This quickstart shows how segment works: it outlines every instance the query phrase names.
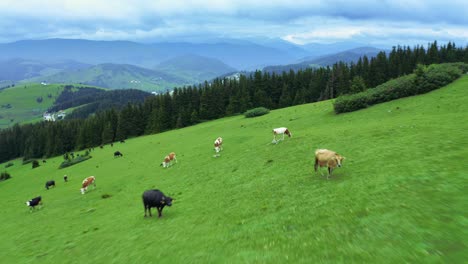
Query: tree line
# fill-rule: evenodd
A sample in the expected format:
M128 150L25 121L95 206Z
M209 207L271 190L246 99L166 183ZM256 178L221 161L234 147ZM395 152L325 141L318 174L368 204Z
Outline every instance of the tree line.
M59 122L46 122L24 125L17 125L0 131L0 163L23 155L24 159L56 156L67 152L89 148L133 137L161 132L176 128L180 128L206 121L237 114L256 107L263 107L274 109L335 98L340 95L357 93L385 82L393 78L412 73L418 64L427 65L436 63L455 62L468 62L468 47L456 47L453 42L439 47L436 41L425 47L419 45L413 48L396 46L388 54L381 52L371 59L364 56L354 63L339 62L330 67L284 72L280 74L257 71L247 75L240 75L239 79L219 78L193 86L185 86L163 94L147 97L143 103L129 103L120 109L113 108L100 111L84 119L72 119Z

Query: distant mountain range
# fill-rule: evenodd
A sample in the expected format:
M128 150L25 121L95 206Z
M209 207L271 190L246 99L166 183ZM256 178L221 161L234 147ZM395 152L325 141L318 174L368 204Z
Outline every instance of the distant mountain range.
M166 42L146 44L127 41L97 41L78 39L47 39L45 40L25 40L9 43L0 44L0 61L21 58L29 60L37 60L44 62L71 60L94 65L105 63L124 64L130 64L142 67L153 68L161 62L180 56L190 54L217 59L230 66L239 70L249 70L260 69L268 65L275 65L293 63L304 57L316 57L366 45L358 43L346 42L327 44L316 44L298 45L279 39L253 39L243 40L221 39L208 43Z
M301 60L301 62L293 64L270 66L266 67L262 70L269 72L273 72L280 73L284 71L294 70L296 71L301 69L310 68L314 68L321 67L330 66L340 61L347 63L353 62L357 62L360 57L367 56L370 60L370 58L376 56L380 52L385 50L370 47L360 47L333 54L322 56L316 58L306 57Z
M107 63L85 68L77 67L77 69L66 70L50 75L38 75L37 71L35 77L24 79L21 83L30 82L63 83L61 84L77 83L96 86L113 89L136 89L148 91L163 91L186 85L196 84L206 80L210 80L218 76L236 70L217 60L194 55L185 55L163 62L154 69L149 69L128 64L119 64Z
M10 43L0 44L0 83L6 85L13 82L81 83L115 89L134 88L149 91L160 91L182 86L195 84L221 76L225 76L237 72L243 72L261 69L280 72L291 69L297 70L307 67L329 66L339 60L347 62L353 61L362 55L373 56L380 50L370 47L346 50L363 44L356 43L312 44L298 45L279 39L255 39L241 40L225 39L213 40L209 43L170 42L146 44L127 41L100 41L65 39L49 39L45 40L26 40Z
M218 59L231 66L237 69L245 69L254 68L258 66L276 64L293 61L300 57L288 51L261 45L247 41L243 41L239 43L222 42L216 43L189 43L185 42L145 44L127 41L99 41L64 39L49 39L45 40L26 40L3 44L0 44L0 60L7 60L15 58L20 58L44 61L54 61L67 59L95 65L105 63L130 64L150 68L166 60L186 54L191 54Z

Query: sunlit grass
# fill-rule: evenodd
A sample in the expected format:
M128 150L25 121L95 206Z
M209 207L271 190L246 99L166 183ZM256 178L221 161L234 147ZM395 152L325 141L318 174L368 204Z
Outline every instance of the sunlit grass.
M335 115L330 101L272 111L266 115L250 119L236 116L164 133L132 139L92 151L92 159L59 171L63 157L52 158L35 170L19 161L7 169L13 178L0 183L0 206L1 224L0 256L3 263L190 263L285 263L349 262L360 263L438 263L463 263L467 258L467 228L466 159L468 152L467 92L468 80L466 76L451 85L424 95L394 101L352 113ZM318 148L332 149L346 157L344 167L336 169L330 180L313 171L314 150ZM172 206L164 209L162 218L145 218L141 196L144 190L157 188L176 199ZM275 145L271 144L273 127L288 126L294 135ZM96 176L97 188L82 196L79 190L81 181L90 174ZM24 201L41 194L45 205L41 210L29 214ZM178 163L167 170L159 166L164 156L172 151L176 151ZM224 150L219 158L214 158L213 141L222 135ZM44 183L53 178L58 186L46 192ZM118 149L124 154L124 158L114 158L112 153ZM63 174L68 174L69 183L62 181ZM112 195L104 200L102 195Z

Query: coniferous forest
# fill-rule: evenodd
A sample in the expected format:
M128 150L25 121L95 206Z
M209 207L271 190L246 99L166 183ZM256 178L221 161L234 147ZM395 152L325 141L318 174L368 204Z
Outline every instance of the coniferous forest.
M356 63L347 64L339 62L330 67L285 72L279 74L257 71L249 75L241 75L239 79L218 79L195 86L176 88L171 92L147 97L143 103L129 103L121 108L114 108L100 111L86 118L76 118L84 115L80 115L58 122L42 122L33 124L17 125L0 131L0 163L23 155L24 159L51 157L73 151L85 149L137 136L156 133L192 125L205 121L238 114L259 106L274 109L335 98L341 95L356 93L374 87L387 81L413 72L418 64L424 65L451 62L468 62L468 47L456 47L454 43L438 46L436 41L426 47L418 46L412 48L405 46L394 47L389 53L381 52L374 58L361 57Z

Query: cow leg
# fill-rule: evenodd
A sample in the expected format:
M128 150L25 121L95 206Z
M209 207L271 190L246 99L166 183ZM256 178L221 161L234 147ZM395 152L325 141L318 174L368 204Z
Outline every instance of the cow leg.
M333 169L334 168L328 167L328 172L329 172L327 176L327 178L328 180L330 175L331 176Z
M157 207L158 211L158 217L161 218L162 216L162 208Z

